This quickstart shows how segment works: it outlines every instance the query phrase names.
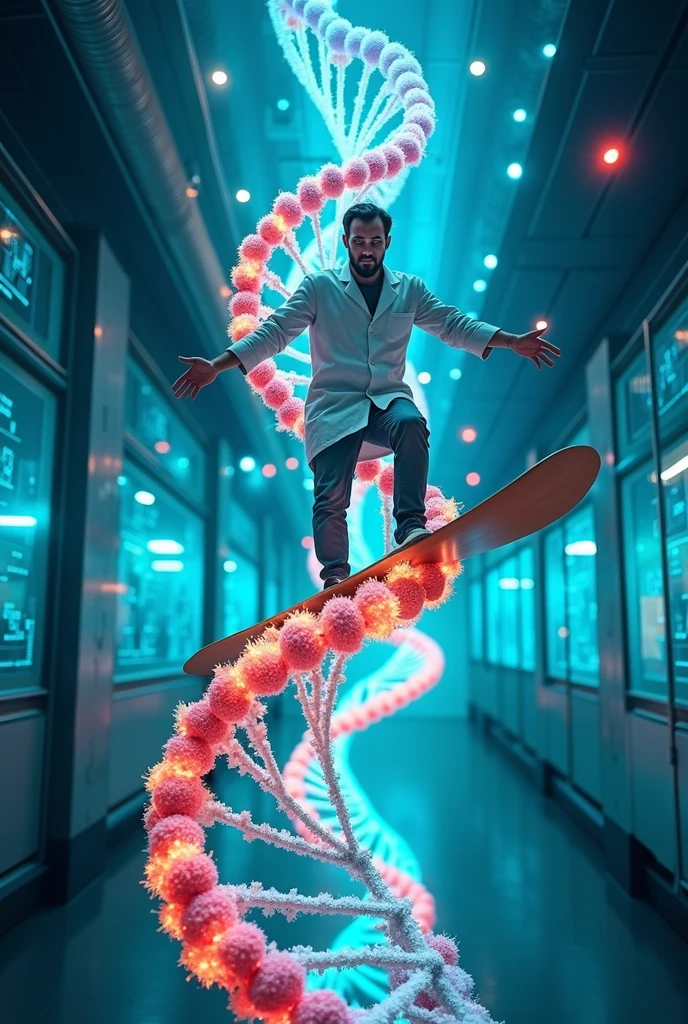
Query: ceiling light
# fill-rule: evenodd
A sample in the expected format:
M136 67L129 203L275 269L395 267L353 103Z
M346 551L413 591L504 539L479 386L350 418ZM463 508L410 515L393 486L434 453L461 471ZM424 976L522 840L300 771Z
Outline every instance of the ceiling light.
M543 331L548 329L549 325L546 320L538 320L535 324L536 330Z
M251 195L249 191L243 188L236 191L236 200L241 203L246 203L250 201Z
M470 73L474 76L478 77L483 75L486 70L486 66L484 62L480 60L475 60L470 64L469 69Z
M476 472L469 472L466 477L466 481L469 486L477 486L480 482L480 475Z
M615 164L620 159L620 153L618 149L613 147L605 151L603 155L603 159L606 164L611 165Z
M552 58L556 54L557 50L556 46L551 43L544 45L542 52L546 58Z
M519 179L522 175L522 165L518 163L514 162L509 165L507 169L507 173L510 178L515 179Z
M520 588L520 579L513 577L506 577L498 579L498 585L501 590L516 590Z
M270 478L274 477L277 471L274 464L265 464L262 468L262 473L264 477Z
M23 527L32 527L36 525L37 521L35 517L27 515L0 515L0 526L20 528Z
M426 371L421 371L418 375L418 379L419 383L424 384L428 384L431 380L431 374Z
M250 456L245 456L240 460L239 465L241 470L245 472L250 472L255 469L256 463L254 458Z
M665 470L661 471L661 479L665 482L670 480L682 473L684 470L688 469L688 455L686 455Z
M184 546L175 540L161 539L154 539L147 542L147 548L149 552L159 555L179 555L184 553Z
M295 470L299 465L299 460L294 457L289 457L286 461L286 468L290 470Z
M484 266L488 269L495 269L498 263L498 259L496 255L492 254L487 254L483 260Z
M534 589L535 583L533 579L527 578L521 578L520 583L521 589L530 590Z
M228 76L226 72L222 70L218 69L212 72L211 78L214 84L220 86L227 84L228 80Z
M513 117L514 121L518 122L522 122L526 120L527 114L524 108L517 108L513 113Z
M589 540L579 540L566 545L564 550L566 555L573 556L591 556L596 554L597 550L595 541Z
M140 490L135 493L134 498L137 503L145 506L149 506L155 504L155 496L149 492L144 490Z
M228 573L232 573L236 571L238 567L236 561L230 559L223 562L223 567L224 571Z
M184 563L180 560L153 560L151 563L151 568L154 572L165 573L174 573L183 571L184 567Z
M470 427L462 428L461 435L461 439L468 443L474 442L477 437L477 432L474 428Z
M473 289L477 292L484 292L487 287L487 283L484 279L479 279L473 282Z
M457 380L461 379L462 373L461 369L455 367L451 369L449 375L452 380Z

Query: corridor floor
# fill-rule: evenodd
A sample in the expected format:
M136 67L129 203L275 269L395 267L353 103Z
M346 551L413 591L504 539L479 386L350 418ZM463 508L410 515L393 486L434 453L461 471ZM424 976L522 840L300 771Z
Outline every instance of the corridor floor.
M407 719L382 723L355 740L351 764L380 815L409 842L424 868L424 881L436 897L439 913L437 929L459 937L462 966L474 976L478 995L496 1020L512 1024L685 1024L688 1019L688 945L645 904L627 899L602 871L598 854L554 806L544 800L509 761L465 722ZM68 906L38 913L0 939L0 1020L5 1024L209 1024L229 1020L222 991L203 991L176 966L177 946L157 931L152 905L140 883L144 860L141 834L114 851L107 876ZM315 893L340 883L334 871L242 840L225 829L208 842L218 857L222 881L260 880ZM292 925L272 919L261 922L280 945L306 941L317 949L337 933L337 921L300 920ZM267 818L267 796L247 789L249 782L228 777L217 783L218 794L237 808L248 806L256 820ZM280 756L287 756L294 726L288 718L281 726Z

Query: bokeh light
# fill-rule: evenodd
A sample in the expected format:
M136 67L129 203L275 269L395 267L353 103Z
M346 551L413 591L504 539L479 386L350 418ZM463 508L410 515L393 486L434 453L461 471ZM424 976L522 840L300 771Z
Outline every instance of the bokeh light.
M301 546L306 549L310 549L313 545L313 536L304 536L301 541Z
M523 172L522 165L516 162L509 164L507 169L507 173L509 177L515 180L520 178Z
M134 498L136 502L142 505L147 506L153 505L155 502L155 496L150 492L144 490L140 490L135 493Z
M496 255L492 254L487 254L484 258L483 262L485 267L488 269L495 269L498 264L498 259Z
M236 193L236 200L241 203L246 203L250 201L251 195L249 191L245 189L239 189Z
M229 559L224 562L223 567L224 571L230 573L235 572L238 567L236 561L232 560L233 559Z
M254 458L250 456L244 456L239 463L240 469L245 472L250 472L255 469L256 463Z
M228 76L226 72L220 69L216 69L216 70L212 72L211 78L214 84L220 86L227 84L228 80Z
M466 483L470 486L477 486L480 482L480 475L476 472L469 472L466 477Z
M548 321L542 319L537 321L535 326L537 330L543 331L548 329L549 326Z
M161 454L167 454L171 451L171 446L169 442L165 440L158 440L154 445L155 451Z
M314 481L312 478L308 478L303 481L303 485L306 490L310 491L314 491Z
M483 75L486 70L486 66L484 62L480 60L475 60L470 64L469 69L470 73L474 76L478 77Z
M551 43L544 45L542 51L544 56L547 58L552 58L556 54L557 50L556 46Z
M473 282L473 289L477 292L484 292L487 287L487 283L484 279L479 279Z
M477 437L477 432L474 428L470 427L466 427L461 430L460 436L462 440L469 443L474 441Z
M421 371L418 375L418 379L419 383L424 384L428 384L431 380L431 374L426 371Z
M603 159L606 164L611 165L617 163L620 157L620 153L618 148L614 147L607 149L603 155Z
M280 98L276 104L278 110L282 112L286 112L290 107L290 103L288 99L284 98Z
M523 122L526 120L527 114L524 108L519 108L514 111L512 116L514 121L519 122Z
M450 370L449 376L453 380L457 380L461 379L462 373L461 369L455 367Z
M286 468L290 470L295 470L299 465L299 460L293 456L286 459Z
M267 463L262 468L262 474L267 478L271 478L275 476L277 471L275 464Z

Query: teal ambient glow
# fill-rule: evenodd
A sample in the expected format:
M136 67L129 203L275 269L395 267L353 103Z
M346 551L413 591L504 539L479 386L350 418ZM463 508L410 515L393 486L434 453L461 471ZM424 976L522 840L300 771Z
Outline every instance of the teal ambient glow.
M245 472L250 472L255 469L256 463L254 458L250 456L244 456L240 461L239 465L241 470Z
M513 117L514 121L518 122L522 122L526 120L527 114L524 108L517 108L513 113Z
M289 100L285 98L282 98L278 100L276 105L278 110L282 112L286 112L290 108L290 104Z
M492 254L487 254L484 259L484 266L488 269L495 269L498 263L498 259L496 255Z
M547 58L552 58L556 53L556 45L549 43L544 46L542 51L544 56Z
M457 368L452 368L449 375L452 380L457 380L461 379L462 373L461 369Z
M507 173L510 178L515 179L519 179L522 175L523 170L521 164L514 162L509 165L507 169Z
M477 292L484 292L487 287L486 281L482 279L479 279L473 282L473 289Z

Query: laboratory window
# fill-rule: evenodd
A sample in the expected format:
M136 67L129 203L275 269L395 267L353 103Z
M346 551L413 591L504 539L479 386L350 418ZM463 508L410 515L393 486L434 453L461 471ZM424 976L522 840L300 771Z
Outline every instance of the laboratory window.
M687 415L686 398L688 391L688 296L674 308L671 313L663 317L657 327L653 324L651 329L653 360L661 436L666 438L682 418L684 423Z
M501 593L499 585L500 574L498 569L494 569L488 572L486 579L486 602L487 662L497 665L501 663L502 653L501 636L502 632L501 615Z
M669 611L667 618L671 632L676 702L688 706L688 529L687 506L688 470L688 438L668 449L662 456L661 479L665 510Z
M233 549L228 560L224 564L223 595L224 627L224 635L227 636L253 625L259 620L259 568L257 563L237 549Z
M546 633L547 655L547 675L553 679L562 679L586 685L597 685L599 681L599 661L597 623L596 571L596 549L593 511L589 505L568 516L561 525L549 530L545 536Z
M470 654L472 659L476 661L482 661L484 656L483 589L482 581L474 580L470 585Z
M204 594L204 524L202 519L173 496L155 479L126 460L120 480L120 547L118 567L116 681L178 671L183 663L202 646Z
M43 642L46 635L46 593L53 465L53 443L56 410L54 397L22 370L3 355L0 359L0 607L2 611L0 626L0 690L35 689L44 685L41 675Z
M620 456L625 457L643 441L649 442L651 417L651 389L646 354L643 348L627 369L618 379L615 384L615 407L617 447Z
M536 666L535 639L536 635L535 616L535 586L534 553L532 546L526 546L519 552L519 567L518 572L519 580L521 640L521 648L520 667L527 671L534 671Z
M169 399L156 384L153 379L130 353L127 364L127 372L125 406L125 430L154 457L156 461L170 476L176 485L191 494L197 501L202 502L205 497L205 454L202 446L173 410Z

